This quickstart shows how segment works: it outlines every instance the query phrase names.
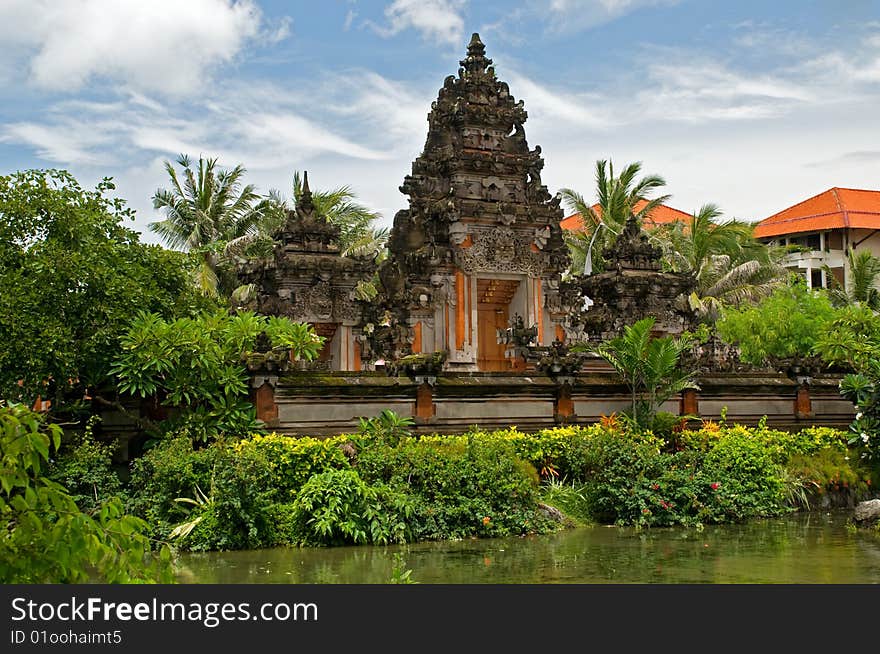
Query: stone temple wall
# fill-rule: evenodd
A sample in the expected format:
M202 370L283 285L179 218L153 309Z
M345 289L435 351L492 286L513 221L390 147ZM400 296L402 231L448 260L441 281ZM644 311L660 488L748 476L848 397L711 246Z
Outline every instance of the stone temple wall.
M608 415L628 409L629 393L611 372L597 370L573 376L571 385L561 385L542 373L440 373L432 386L417 383L406 376L390 376L383 372L351 372L295 373L274 380L273 385L260 378L261 387L253 389L252 398L258 413L271 430L294 436L321 436L356 432L360 417L373 417L386 408L415 419L417 434L466 432L473 424L485 429L515 427L526 431L567 424L591 424ZM700 391L688 391L662 408L672 413L698 415L717 422L725 413L728 421L754 426L766 414L768 426L795 430L814 425L846 429L854 418L854 406L838 394L838 376L816 376L806 388L786 376L762 373L721 373L699 377ZM120 447L114 458L121 463L136 455L145 436L128 416L106 408L101 411L104 432L118 439ZM157 421L167 417L165 409L146 400L125 401L129 411Z
M628 409L629 394L612 373L599 371L574 376L572 385L562 385L541 373L441 373L433 385L419 384L405 376L390 377L382 373L329 373L322 376L295 374L281 378L272 391L275 403L262 414L271 428L283 433L302 435L336 434L356 430L359 417L373 417L385 408L415 419L417 433L459 433L476 424L484 428L502 428L514 425L524 431L562 424L591 424L605 416ZM812 425L846 428L854 418L853 405L838 394L838 377L815 377L809 387L802 386L787 376L762 373L724 373L699 378L699 391L688 391L662 408L672 413L696 415L718 421L725 413L728 421L754 425L766 414L768 424L777 428L798 429Z

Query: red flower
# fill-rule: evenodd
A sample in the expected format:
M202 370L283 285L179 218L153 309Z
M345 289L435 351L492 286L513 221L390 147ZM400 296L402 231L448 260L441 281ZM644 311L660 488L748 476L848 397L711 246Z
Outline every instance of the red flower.
M720 487L720 483L716 482L714 482L710 484L710 486L712 490L716 490Z
M653 490L659 490L660 487L658 483L657 485L656 483L652 486Z
M482 523L484 526L488 525L491 521L490 517L487 516L482 518Z

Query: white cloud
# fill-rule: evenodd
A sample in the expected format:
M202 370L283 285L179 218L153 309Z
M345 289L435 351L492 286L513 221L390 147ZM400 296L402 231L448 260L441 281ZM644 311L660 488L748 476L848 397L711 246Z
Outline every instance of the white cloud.
M681 0L541 0L535 3L536 12L548 21L551 29L558 32L570 33L602 25L641 8L660 5L676 5Z
M270 43L286 38L290 31L290 18L283 19L275 28L266 27L261 13L254 0L153 0L147 2L124 2L116 0L7 0L0 5L0 40L6 44L6 55L25 59L30 82L41 88L54 91L76 91L96 79L113 80L135 89L172 94L185 94L200 89L212 69L233 60L248 42L258 37Z
M783 114L797 103L808 103L818 99L812 90L797 82L770 74L759 75L734 70L717 61L706 60L694 64L692 52L690 57L684 56L681 61L668 61L664 63L647 63L647 78L652 82L636 93L637 106L643 116L686 122L697 122L711 120L746 120L771 117Z
M278 43L288 38L292 32L291 27L293 23L293 19L288 16L283 16L276 29L269 30L266 34L266 41L272 44Z
M15 143L24 143L32 147L38 156L52 162L65 164L74 161L87 165L105 163L106 159L94 146L107 144L88 140L81 139L78 133L70 129L74 126L69 123L49 126L26 122L19 122L6 125L0 138L0 142Z
M343 120L354 121L365 140L381 143L390 150L411 149L414 142L423 141L427 130L426 114L436 94L436 90L412 88L403 83L392 80L370 71L354 71L348 74L332 76L324 84L320 93L328 110L336 114Z
M353 10L349 10L346 15L343 26L343 31L349 31L351 27L355 17L357 16L357 12Z
M394 0L384 11L388 26L380 26L371 22L367 23L379 34L387 38L408 29L414 29L420 32L424 38L440 43L461 44L464 36L464 20L462 14L466 0Z
M212 155L231 163L245 163L250 169L270 169L292 165L293 161L322 156L331 156L372 161L388 159L404 141L412 148L412 137L424 138L424 115L431 98L413 93L400 84L371 72L355 71L348 75L337 75L323 84L300 83L290 90L270 83L230 82L216 86L196 101L159 102L143 93L120 94L114 101L64 101L49 107L44 115L0 126L0 142L29 146L45 159L68 166L91 165L121 165L130 160L158 154L168 157L181 153Z
M515 97L527 99L530 113L535 113L561 120L566 124L584 127L603 128L611 125L616 121L605 112L606 99L594 94L581 94L551 89L515 72L508 72L506 76L510 83L511 91Z

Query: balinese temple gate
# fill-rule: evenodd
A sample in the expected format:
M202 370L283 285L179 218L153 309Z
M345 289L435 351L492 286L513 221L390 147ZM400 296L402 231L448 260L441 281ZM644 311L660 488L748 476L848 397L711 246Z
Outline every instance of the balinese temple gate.
M332 434L355 430L360 416L374 416L387 409L415 418L418 432L465 431L472 425L532 429L566 423L589 423L627 408L631 400L627 387L608 369L586 366L566 349L566 342L607 339L645 315L655 316L658 332L676 334L690 327L691 314L686 301L693 279L661 270L659 256L633 218L605 256L610 265L603 273L562 282L569 260L560 225L563 213L540 179L544 163L539 146L530 149L525 135L526 110L497 76L478 34L473 35L456 76L447 76L429 113L426 144L399 189L409 198L409 207L395 214L386 260L377 268L373 258L340 256L339 229L318 214L305 182L302 196L279 233L272 258L244 263L238 274L256 291L249 308L310 323L327 339L319 362L290 362L285 353L255 353L248 363L258 416L271 428L289 434ZM756 370L714 357L698 362L700 391L688 391L663 409L715 419L722 415L747 425L767 416L773 426L847 425L853 418L853 405L839 396L837 376L815 372L807 383L775 370ZM378 295L371 301L360 300L359 286L378 275ZM594 303L584 312L584 295ZM386 371L374 370L384 360Z
M539 145L530 151L523 126L527 117L522 101L515 101L506 83L498 79L477 33L473 35L457 76L447 77L428 116L429 129L426 144L399 190L409 196L409 208L396 213L389 245L390 257L378 271L383 288L364 331L373 358L397 359L408 353L447 352L445 369L467 371L505 371L521 365L516 358L506 356L506 345L500 342L498 331L506 329L517 316L536 331L537 345L547 345L563 337L562 325L567 314L559 293L560 277L570 261L559 224L563 216L558 197L553 199L541 181L542 157Z

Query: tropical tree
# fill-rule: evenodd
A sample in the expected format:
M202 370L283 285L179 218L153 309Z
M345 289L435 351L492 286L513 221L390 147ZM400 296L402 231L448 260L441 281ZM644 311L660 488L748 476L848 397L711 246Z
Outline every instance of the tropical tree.
M688 336L676 338L670 336L654 337L651 332L655 322L654 317L647 317L624 329L624 334L597 345L593 349L609 363L629 387L631 395L631 416L642 427L651 427L655 415L662 404L685 389L697 387L694 381L695 371L682 366L682 355L692 348L692 339Z
M38 396L52 401L52 412L75 408L86 395L99 399L95 391L108 382L112 358L119 349L119 340L132 316L139 310L155 311L167 319L217 305L197 293L188 278L194 266L187 255L140 242L138 233L125 226L135 216L122 200L107 196L115 187L109 178L100 182L95 190L84 190L68 172L57 170L28 170L0 177L0 396L32 406Z
M740 346L742 360L753 365L776 364L792 360L808 360L815 352L816 345L829 324L838 316L826 293L808 288L801 277L791 284L779 287L768 297L753 305L748 305L738 308L725 308L717 325L718 333L724 341Z
M594 210L592 204L587 202L582 194L568 188L561 189L562 198L568 209L581 215L584 228L566 236L572 255L572 271L576 273L583 271L588 274L594 270L600 271L604 269L602 251L611 244L621 232L629 216L634 214L641 223L659 205L669 199L669 195L650 198L652 194L665 185L665 180L657 175L648 175L639 179L638 175L641 171L641 162L630 163L615 177L613 162L599 159L596 163L595 173L598 210Z
M753 303L769 295L786 281L787 273L778 261L782 253L776 253L753 237L753 226L735 219L719 222L722 213L715 204L705 204L689 220L661 226L654 231L653 238L663 249L666 267L677 272L687 272L695 277L696 287L689 299L692 308L713 323L718 317L723 306L738 306L744 303Z
M181 154L176 161L182 168L180 177L173 164L165 160L165 167L171 182L171 189L159 188L153 196L154 208L163 210L167 218L150 224L150 228L162 237L165 243L174 248L196 253L201 260L196 276L197 285L206 295L229 294L236 285L230 270L231 254L267 227L263 224L276 219L277 210L273 203L258 195L251 184L241 186L246 169L240 164L229 170L217 168L217 158L200 158L195 171L189 156Z
M852 304L861 304L875 311L880 311L880 292L877 287L880 276L880 257L876 257L869 250L861 250L857 254L853 248L848 253L849 282L848 287L840 283L827 265L823 266L829 286L829 297L836 306L846 306Z

